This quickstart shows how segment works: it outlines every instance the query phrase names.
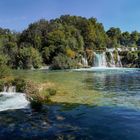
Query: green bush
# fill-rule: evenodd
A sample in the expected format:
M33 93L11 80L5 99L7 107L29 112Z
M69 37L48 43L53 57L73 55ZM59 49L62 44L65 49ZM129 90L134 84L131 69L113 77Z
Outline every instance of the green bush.
M66 69L77 68L78 66L78 62L74 59L68 57L62 54L57 55L59 56L54 57L52 64L52 67L50 68L55 69Z
M138 54L139 53L130 51L127 53L127 57L128 61L133 62L138 59Z
M53 88L43 89L40 91L38 86L36 84L29 82L28 82L26 86L25 93L27 93L28 98L31 104L31 107L36 110L40 110L42 107L44 103L49 103L50 101L50 97L56 94L56 89Z
M55 91L57 90L53 88L49 88L45 90L44 90L39 94L42 98L42 100L43 98L45 103L51 102L50 101L50 97L55 95L57 91Z
M36 110L41 110L44 103L49 103L50 101L50 97L56 94L56 90L54 89L48 88L50 89L43 90L45 91L40 92L36 90L37 91L32 93L34 94L30 95L29 96L29 100L31 104L31 107Z
M20 78L15 78L12 83L12 84L16 86L16 91L19 92L24 92L26 87L26 81L24 79Z
M8 60L6 56L0 54L0 66L6 65L7 64Z
M42 59L38 51L39 50L34 49L33 47L29 46L30 47L25 47L20 49L19 52L19 56L18 65L20 68L27 69L31 69L32 67L35 68L40 68L42 64Z
M0 80L0 92L2 92L4 87L4 81L2 80Z
M11 72L9 67L5 65L1 66L0 67L0 79L3 78L10 76Z
M50 88L46 90L48 91L48 92L50 96L51 96L55 95L57 91L55 90L57 89Z

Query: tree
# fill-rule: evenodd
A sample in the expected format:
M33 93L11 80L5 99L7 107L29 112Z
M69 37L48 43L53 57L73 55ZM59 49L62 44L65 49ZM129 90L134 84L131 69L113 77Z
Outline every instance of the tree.
M136 44L140 37L140 35L137 31L133 31L130 35L130 38L131 44Z
M128 46L130 45L130 36L129 32L123 32L121 35L120 40L120 44L127 47Z
M86 54L90 64L92 64L93 58L93 51L105 51L106 48L114 48L122 46L129 47L135 47L140 46L140 33L136 31L132 32L133 33L125 32L121 33L121 30L118 28L112 27L106 32L105 32L103 24L98 22L96 18L90 17L92 18L86 18L79 16L62 15L60 18L52 19L49 21L42 19L29 25L27 29L20 33L13 32L8 29L4 29L0 28L0 54L3 59L6 58L6 65L12 68L39 68L42 64L51 65L55 62L62 61L62 63L69 67L73 66L77 67L77 64L80 62L81 54ZM73 63L75 65L70 65ZM64 67L63 65L60 66Z
M122 31L118 28L111 27L106 33L109 39L108 39L110 44L108 45L111 46L112 48L116 48L118 45L119 43L120 45L121 32Z
M66 56L67 55L59 54L58 56L54 57L52 64L52 69L67 69L74 68L78 67L77 63L75 59L72 59Z
M40 68L42 63L42 59L38 51L32 47L24 48L26 47L22 48L19 50L18 59L18 67L20 68L27 69L36 68Z

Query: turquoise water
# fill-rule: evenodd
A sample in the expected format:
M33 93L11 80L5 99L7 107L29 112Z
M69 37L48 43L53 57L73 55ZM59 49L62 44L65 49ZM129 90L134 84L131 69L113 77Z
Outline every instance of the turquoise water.
M107 69L99 68L95 68L94 70L90 69L86 70L88 71L82 70L83 71L94 74L93 75L92 77L91 75L86 78L85 79L85 83L87 88L93 90L99 91L102 95L102 96L100 99L102 105L113 106L120 106L128 108L139 109L140 107L140 69L136 69L120 68L105 68Z
M16 110L12 110L4 111L0 112L0 139L12 139L16 140L21 139L43 139L54 140L56 139L61 140L65 139L74 140L72 139L81 140L140 140L140 74L140 69L124 69L120 68L116 69L105 69L93 68L91 69L87 69L67 71L55 71L51 72L45 71L25 71L17 72L16 74L24 77L33 78L37 81L44 81L48 80L54 82L64 85L66 91L70 91L72 95L73 94L80 94L77 96L73 96L78 99L79 95L81 94L82 101L85 101L80 103L80 98L79 101L65 104L60 103L51 105L45 105L41 112L36 112L28 108ZM90 102L87 106L85 100L87 94ZM94 100L94 95L96 91L96 97Z

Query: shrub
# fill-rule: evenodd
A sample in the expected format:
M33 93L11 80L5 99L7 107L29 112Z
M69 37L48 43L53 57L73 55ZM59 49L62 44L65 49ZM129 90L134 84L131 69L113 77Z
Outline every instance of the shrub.
M4 89L4 86L8 86L8 87L12 85L13 85L13 77L8 77L0 79L0 91L1 93Z
M41 109L44 103L46 103L50 102L50 97L56 94L56 89L50 87L46 88L48 87L43 87L43 89L41 83L39 86L38 84L34 83L31 81L26 81L25 91L24 91L27 95L29 102L30 100L31 106L32 108L37 110Z
M50 102L50 97L55 95L57 91L55 90L57 89L51 88L47 88L49 89L45 89L41 92L40 93L39 95L42 97L44 103L45 103L48 102L46 103Z
M77 68L78 66L78 62L74 59L68 57L62 54L57 55L59 56L54 57L52 65L52 67L50 68L55 69L64 69Z
M56 89L51 88L47 89L47 90L50 96L52 96L56 94Z
M133 62L138 59L138 53L136 52L131 52L131 51L127 53L127 57L128 61Z
M9 67L5 65L1 66L0 67L0 79L3 78L10 76L10 74L11 72Z
M56 94L56 90L54 89L50 89L52 88L48 89L47 89L41 92L36 91L38 92L32 94L31 96L30 94L29 100L31 104L31 107L36 110L38 111L41 110L44 103L49 103L51 101L50 98L52 96Z
M35 49L29 46L29 47L26 48L26 47L20 49L19 52L19 57L18 64L20 68L27 69L31 69L32 67L36 68L40 68L42 63L42 59L38 51L38 50Z
M67 49L66 52L67 56L71 58L75 58L76 55L75 52L70 49Z
M24 79L20 78L15 78L12 83L12 84L16 86L16 91L19 92L25 92L26 85L26 81Z
M26 83L24 89L25 94L26 92L27 98L30 102L31 108L35 109L36 110L40 110L42 107L43 102L43 98L39 95L39 90L37 84L36 84L31 81L26 81Z
M0 80L0 92L2 92L4 87L4 81L2 80Z

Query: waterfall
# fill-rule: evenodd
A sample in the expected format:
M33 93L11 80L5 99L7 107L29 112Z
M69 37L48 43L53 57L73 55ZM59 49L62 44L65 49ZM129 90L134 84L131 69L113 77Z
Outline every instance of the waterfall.
M116 67L114 57L113 52L110 52L110 58L111 56L110 63L110 67Z
M119 53L117 52L122 50L120 49L117 50L114 48L110 48L112 49L106 49L106 51L101 53L94 52L94 56L93 67L122 67L121 59ZM107 56L106 56L108 52L109 55L109 59L105 59L108 58ZM115 54L117 58L116 59L116 63L115 60ZM115 52L116 51L116 54Z
M82 57L82 63L84 66L88 66L88 62L86 58Z
M95 55L94 59L94 63L93 66L96 67L106 67L107 65L106 60L106 56L105 52L101 53L95 53L94 51L94 57Z
M14 93L16 92L16 86L4 86L3 92Z
M17 93L16 90L16 86L4 86L3 92L0 92L0 111L11 110L16 109L20 109L25 108L29 105L29 101L27 101L26 96L25 94L21 93Z

